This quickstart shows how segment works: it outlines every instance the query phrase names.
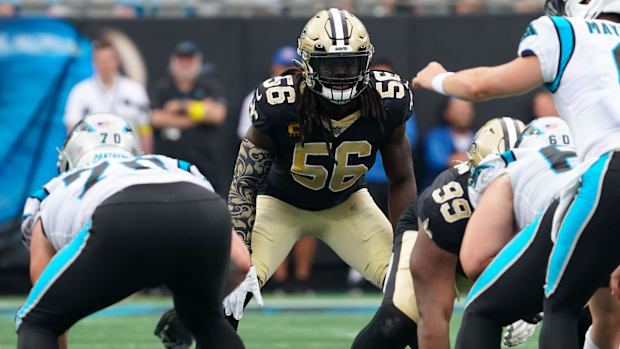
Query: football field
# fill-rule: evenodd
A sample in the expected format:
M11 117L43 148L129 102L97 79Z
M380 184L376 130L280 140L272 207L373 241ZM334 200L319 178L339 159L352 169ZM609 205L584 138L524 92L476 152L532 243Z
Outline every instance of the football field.
M265 308L260 311L252 301L238 329L247 349L273 349L280 348L311 349L326 349L349 348L356 335L369 321L380 302L380 295L351 296L346 294L328 294L309 296L296 295L284 296L265 296ZM171 305L170 298L136 296L81 321L71 329L70 338L70 349L111 349L130 348L134 349L163 348L158 339L152 333L161 313ZM16 338L13 323L13 317L24 298L0 298L0 348L15 348ZM451 328L452 344L457 332L462 312L462 304L456 304ZM524 345L518 348L531 349L536 347L536 334Z

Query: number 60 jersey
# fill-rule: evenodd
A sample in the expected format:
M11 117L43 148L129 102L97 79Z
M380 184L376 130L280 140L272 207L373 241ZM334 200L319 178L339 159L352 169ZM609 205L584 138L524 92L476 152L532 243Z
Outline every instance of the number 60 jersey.
M131 185L182 182L194 183L213 192L211 185L196 167L186 162L158 155L148 155L127 159L101 160L90 165L75 168L52 179L26 201L22 224L22 233L25 241L29 243L33 226L40 217L44 233L57 251L73 239L90 218L98 205L114 194Z
M329 135L329 127L326 123L321 126L313 125L311 133L302 143L300 118L295 101L301 97L296 95L293 75L279 76L268 80L258 86L250 107L250 114L253 126L269 136L275 145L271 169L261 193L273 196L299 208L309 210L321 210L335 206L346 200L352 193L365 186L365 174L374 163L377 151L389 141L394 130L405 123L412 114L413 101L411 91L398 75L380 71L370 71L369 88L374 88L382 97L387 116L387 120L379 122L373 115L361 115L359 110L338 120L331 119L333 134ZM327 142L330 142L335 160L331 158ZM360 96L350 103L360 103Z
M580 164L573 147L550 145L540 148L519 148L499 154L489 155L478 165L471 175L469 186L470 201L476 206L485 189L498 177L505 173L509 176L513 195L513 208L516 225L519 231L523 229L535 219L559 194L563 190L573 185L581 177L579 170L585 167L574 170Z

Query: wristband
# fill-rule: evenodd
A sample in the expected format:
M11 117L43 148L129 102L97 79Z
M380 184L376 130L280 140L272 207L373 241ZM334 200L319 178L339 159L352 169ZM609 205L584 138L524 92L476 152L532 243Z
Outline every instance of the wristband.
M152 128L150 124L144 124L137 127L137 131L138 135L152 134Z
M207 108L204 102L194 100L189 103L188 108L188 114L192 120L198 123L203 122L204 120L204 116Z
M438 75L433 78L432 83L433 90L441 94L446 95L448 94L444 91L443 84L445 79L449 76L454 74L454 72L446 72Z

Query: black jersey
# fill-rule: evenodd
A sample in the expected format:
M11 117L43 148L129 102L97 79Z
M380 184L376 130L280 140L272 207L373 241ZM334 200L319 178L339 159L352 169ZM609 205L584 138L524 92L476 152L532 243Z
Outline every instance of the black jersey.
M396 229L394 231L395 236L403 233L410 230L418 231L417 208L417 199L406 208L402 212L397 223Z
M366 185L365 174L375 161L376 153L390 138L394 130L403 124L412 114L413 98L407 83L401 81L399 76L388 72L372 71L370 75L370 87L374 88L382 95L387 117L381 128L376 119L369 115L361 115L359 110L339 120L332 120L333 134L331 138L333 152L336 162L330 156L323 130L314 128L302 146L299 116L296 110L294 80L292 75L279 76L265 81L256 90L250 110L253 126L271 137L275 145L272 165L264 187L261 192L275 197L299 208L310 210L320 210L332 207L344 201L353 193Z
M417 213L426 232L439 247L458 256L468 220L472 213L472 209L467 188L470 173L468 164L461 164L444 171L437 176L431 185L417 199Z

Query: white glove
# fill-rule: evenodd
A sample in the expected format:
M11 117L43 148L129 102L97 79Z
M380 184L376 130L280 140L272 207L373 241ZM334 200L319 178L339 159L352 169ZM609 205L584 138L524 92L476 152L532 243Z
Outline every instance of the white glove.
M503 344L508 347L512 347L517 346L525 342L534 334L537 324L532 324L527 322L523 320L519 320L507 326L503 338Z
M251 292L260 307L263 307L264 303L260 292L260 288L256 272L256 267L252 266L244 279L223 301L226 316L232 315L236 320L240 320L242 316L246 297L248 292Z

